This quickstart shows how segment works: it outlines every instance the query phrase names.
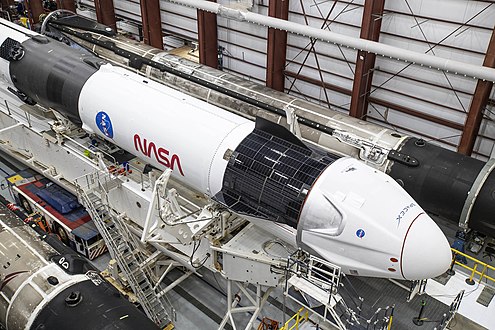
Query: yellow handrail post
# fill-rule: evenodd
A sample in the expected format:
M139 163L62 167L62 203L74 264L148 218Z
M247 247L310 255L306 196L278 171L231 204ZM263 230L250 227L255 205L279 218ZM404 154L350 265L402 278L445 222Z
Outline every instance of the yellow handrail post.
M308 311L303 307L302 306L294 316L293 316L288 320L286 322L282 327L280 330L291 330L295 329L298 330L299 328L299 324L304 317L301 317L301 312L306 311L305 314L305 319L307 322L308 318ZM289 325L291 321L293 321L295 322L290 328Z
M446 273L447 273L447 275L451 276L455 275L455 271L453 269L456 262L457 253L456 253L457 251L452 249L452 261L450 266Z
M387 330L391 330L393 319L394 310L393 308L389 319L389 321L387 326Z
M454 249L451 249L454 255L453 260L454 264L455 264L468 270L472 272L470 276L465 282L473 286L474 282L474 277L476 274L480 276L479 283L481 283L483 279L486 279L495 282L495 278L487 275L488 270L495 271L495 267L492 266L475 258L471 256L461 252ZM469 260L473 261L474 265L472 268L456 260L457 255L462 256ZM482 271L477 270L478 265L484 266ZM447 270L447 274L452 275L448 272ZM453 271L454 275L456 273Z
M482 271L479 279L479 283L481 283L483 278L485 275L486 269L487 271L487 265L485 264Z
M476 275L476 270L478 265L479 264L475 262L471 275L465 282L469 285L474 285L475 283L475 281L473 280L475 273Z

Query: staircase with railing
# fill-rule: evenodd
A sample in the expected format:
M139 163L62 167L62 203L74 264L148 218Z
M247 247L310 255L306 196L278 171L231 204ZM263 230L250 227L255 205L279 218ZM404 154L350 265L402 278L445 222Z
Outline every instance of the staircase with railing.
M130 231L123 219L123 215L119 214L108 205L108 191L117 187L122 183L119 178L97 173L89 175L82 180L86 184L78 184L78 197L90 215L108 247L110 254L116 261L122 273L127 280L131 288L137 297L148 317L162 328L170 321L166 308L167 304L165 295L158 295L159 288L154 285L151 269L147 263L146 255L141 248L141 244L135 236Z
M365 330L376 329L387 329L392 322L393 306L388 306L384 308L378 308L363 316L363 300L346 277L341 272L341 268L301 250L298 250L288 258L286 269L286 284L285 295L299 303L312 313L322 319L329 322L338 329L361 329Z

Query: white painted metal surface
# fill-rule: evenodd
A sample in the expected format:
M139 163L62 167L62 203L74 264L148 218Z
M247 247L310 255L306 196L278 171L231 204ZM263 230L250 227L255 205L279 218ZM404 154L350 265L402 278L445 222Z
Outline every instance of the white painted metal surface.
M81 93L79 107L84 129L112 142L132 153L140 156L158 168L171 168L174 175L193 188L213 196L221 189L227 161L222 158L228 149L234 150L243 138L253 130L254 123L243 118L225 111L219 112L217 108L155 82L131 73L127 70L109 65L105 65L86 82ZM100 129L96 119L99 113L104 113L113 130L112 136Z
M448 242L436 224L414 200L400 188L397 182L381 172L370 168L354 159L343 158L335 162L324 171L309 193L303 208L298 228L298 243L328 260L340 266L345 273L366 276L373 276L380 273L384 277L402 277L408 279L418 279L419 271L429 272L427 278L436 276L449 267L451 254ZM385 200L387 207L377 207ZM424 255L432 256L431 261ZM418 264L424 265L419 269Z
M121 68L106 65L90 78L83 89L80 99L80 113L85 130L96 134L137 155L147 156L146 160L160 168L172 168L175 177L197 190L212 196L221 189L227 162L223 155L229 150L235 150L240 141L254 129L252 122L154 82L150 81ZM405 265L416 264L422 256L416 257L415 246L424 245L420 235L407 238L407 232L418 216L424 212L396 182L384 174L350 158L344 158L330 165L316 182L305 203L299 222L298 244L310 249L326 259L340 265L345 272L359 275L414 279L436 276L449 267L450 253L448 242L431 218L423 214L426 232L430 233L433 244L427 246L431 251L428 265L417 272L411 267L406 271ZM275 235L293 240L287 233L295 234L295 230L270 223L270 228ZM265 222L248 217L262 227ZM139 99L136 95L146 96Z

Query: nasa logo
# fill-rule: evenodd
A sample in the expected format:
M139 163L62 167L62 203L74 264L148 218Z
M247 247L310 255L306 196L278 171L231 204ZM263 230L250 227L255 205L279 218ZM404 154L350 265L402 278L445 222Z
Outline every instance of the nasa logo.
M184 175L178 155L174 154L169 158L169 151L162 147L157 147L153 141L149 141L145 138L141 140L141 138L138 134L134 134L134 143L136 151L140 152L146 156L150 158L155 158L157 162L164 166L173 170L177 167L177 171L178 170L183 177Z
M363 238L365 235L365 231L362 229L358 229L356 232L356 236L359 238Z
M109 138L113 138L113 128L112 123L108 114L102 111L101 111L97 113L96 118L96 124L97 126L104 135Z

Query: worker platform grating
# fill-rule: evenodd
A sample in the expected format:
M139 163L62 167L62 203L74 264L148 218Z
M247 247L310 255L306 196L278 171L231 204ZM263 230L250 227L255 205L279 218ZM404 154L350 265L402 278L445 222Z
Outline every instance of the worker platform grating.
M493 288L486 286L485 286L482 291L477 300L477 302L486 307L488 307L495 294L495 290Z
M444 313L448 313L449 306L425 294L420 296L415 296L410 302L406 302L409 292L395 283L385 279L347 276L352 286L351 289L348 281L344 279L343 283L347 290L338 290L350 308L354 308L352 301L357 301L356 293L364 299L362 310L362 315L366 318L370 318L378 308L384 308L391 304L395 304L392 329L412 329L419 328L423 330L435 329L440 323ZM426 302L423 314L425 321L421 327L416 326L413 322L413 318L418 316L421 306L422 301Z

